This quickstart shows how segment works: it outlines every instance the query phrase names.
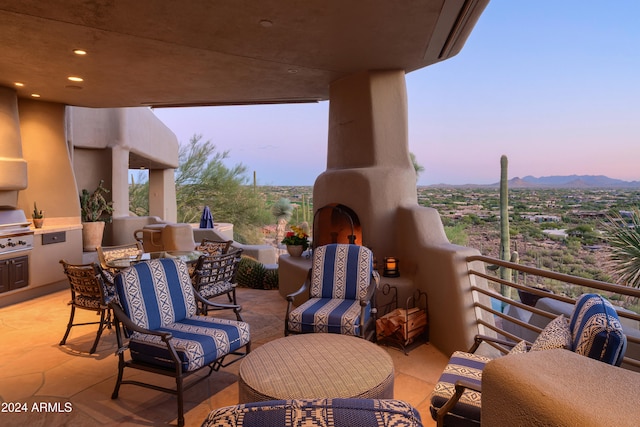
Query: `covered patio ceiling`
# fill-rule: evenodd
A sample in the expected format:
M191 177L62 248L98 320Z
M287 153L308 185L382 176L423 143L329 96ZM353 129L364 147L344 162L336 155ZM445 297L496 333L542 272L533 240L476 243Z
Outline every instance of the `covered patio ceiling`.
M187 2L148 0L30 0L14 1L0 0L0 86L13 87L17 81L25 85L17 88L20 98L36 93L45 101L89 107L184 106L309 102L329 99L330 82L363 70L400 69L409 72L446 59L458 53L489 0L415 0L398 2L385 0L312 0L300 2L277 0L244 1L192 0ZM73 49L86 49L87 55L77 56ZM68 77L82 77L82 82L69 81Z

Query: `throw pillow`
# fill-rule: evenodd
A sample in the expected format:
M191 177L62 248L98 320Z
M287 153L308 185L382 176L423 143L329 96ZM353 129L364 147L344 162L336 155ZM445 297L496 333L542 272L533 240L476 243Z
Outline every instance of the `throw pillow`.
M507 355L520 354L527 353L527 344L525 340L522 340L511 349Z
M547 350L560 348L571 349L571 335L567 319L562 315L561 315L550 322L546 326L535 340L531 348L531 351Z

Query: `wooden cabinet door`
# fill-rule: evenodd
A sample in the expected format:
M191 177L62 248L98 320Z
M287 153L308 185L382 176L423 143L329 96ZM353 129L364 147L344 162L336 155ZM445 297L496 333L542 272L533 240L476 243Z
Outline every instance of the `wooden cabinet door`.
M9 272L9 282L11 290L20 288L28 286L29 278L28 256L22 256L20 257L12 258L10 263Z
M0 260L0 293L28 286L29 280L29 275L28 256L21 256L19 257L11 258L3 260Z
M9 268L10 264L8 259L6 260L0 260L0 293L5 292L9 290Z

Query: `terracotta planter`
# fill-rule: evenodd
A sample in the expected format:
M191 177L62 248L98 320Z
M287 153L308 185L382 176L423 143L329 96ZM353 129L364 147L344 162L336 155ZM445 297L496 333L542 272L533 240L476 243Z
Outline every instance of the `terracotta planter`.
M302 245L287 245L287 251L291 257L300 257L302 254L304 250Z
M83 241L83 250L86 252L96 251L97 246L101 246L105 224L103 221L98 221L94 222L82 222L83 227L82 231Z
M38 229L41 228L42 228L44 222L44 218L35 218L31 219L33 220L34 227Z

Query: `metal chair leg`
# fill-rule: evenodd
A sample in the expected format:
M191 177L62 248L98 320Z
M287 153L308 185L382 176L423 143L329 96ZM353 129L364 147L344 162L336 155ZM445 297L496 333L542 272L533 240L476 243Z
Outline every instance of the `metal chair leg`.
M105 311L107 310L102 310L100 313L101 317L98 330L97 333L96 338L91 349L89 353L92 354L94 353L96 349L98 344L103 330L106 326L105 321Z
M73 325L73 322L75 310L75 306L71 305L71 309L69 323L68 321L67 329L64 335L64 336L60 342L59 345L63 345L65 344L71 329Z

